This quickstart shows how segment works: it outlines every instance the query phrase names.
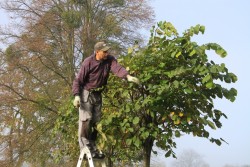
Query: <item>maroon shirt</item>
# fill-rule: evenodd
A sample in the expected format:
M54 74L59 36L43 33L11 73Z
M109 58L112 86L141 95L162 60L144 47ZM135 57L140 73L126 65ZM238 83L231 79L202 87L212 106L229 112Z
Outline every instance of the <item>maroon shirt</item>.
M95 54L94 54L89 57L88 57L84 60L78 73L74 81L73 82L73 87L72 92L73 90L73 95L79 95L83 89L88 90L101 87L106 85L109 75L110 70L117 76L125 79L128 74L127 70L119 64L115 58L109 54L106 60L97 61L95 57Z

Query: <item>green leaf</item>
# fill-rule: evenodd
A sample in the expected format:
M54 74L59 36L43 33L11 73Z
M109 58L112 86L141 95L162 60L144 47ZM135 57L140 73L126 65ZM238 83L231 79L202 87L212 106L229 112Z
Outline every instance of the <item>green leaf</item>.
M135 125L139 123L140 119L139 117L135 117L133 120L133 124Z
M213 129L215 130L216 128L214 124L214 123L209 120L207 120L208 125Z
M147 131L145 132L143 132L141 136L142 136L143 140L144 139L148 138L149 134L149 132Z
M200 30L202 33L203 35L205 31L205 26L200 26Z
M159 68L160 67L162 68L166 66L166 64L162 62L159 64Z
M126 145L130 146L132 142L132 139L126 139Z
M237 76L233 74L234 75L230 77L233 77L231 78L233 83L234 83L238 80Z
M134 132L134 128L128 128L129 133L130 132Z
M200 29L200 25L196 25L194 28L194 33L197 35L198 34Z
M179 88L179 82L175 80L173 83L174 87L175 88Z
M158 134L157 131L153 131L155 132L151 133L151 136L155 138L159 135Z
M222 48L215 51L215 52L222 57L226 57L227 56L227 52L223 49Z
M207 75L202 79L202 83L205 83L212 79L211 75Z
M181 54L180 50L176 55L176 58L178 58Z
M216 138L215 142L219 147L221 145L221 141L217 139Z
M227 75L225 76L224 77L224 81L227 83L231 83L231 77Z
M176 130L175 133L175 137L179 138L181 135L180 131Z
M160 29L156 29L156 33L159 35L163 35L163 33Z
M139 138L135 137L134 140L134 144L138 149L140 145L140 142Z
M187 89L184 89L184 93L185 92L189 94L193 93L193 90L189 88L185 88Z
M214 83L211 81L206 83L206 87L210 89L214 87Z
M196 52L196 50L192 50L189 54L189 56L193 56Z
M203 137L208 138L209 137L209 133L205 131L203 134Z
M175 125L179 125L181 122L178 116L177 117L177 118L174 122Z
M176 54L177 51L175 51L171 53L171 57L174 58Z
M229 91L228 98L231 102L234 102L236 98L234 97L237 96L237 90L233 88L232 87Z
M231 77L233 83L234 83L238 80L236 75L232 73L227 74Z
M170 149L165 155L166 159L168 156L169 158L172 152Z

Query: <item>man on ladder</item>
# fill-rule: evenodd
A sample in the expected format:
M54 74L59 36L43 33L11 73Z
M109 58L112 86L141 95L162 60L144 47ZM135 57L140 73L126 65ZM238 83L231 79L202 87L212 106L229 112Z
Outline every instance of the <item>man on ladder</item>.
M81 152L85 152L88 157L87 152L90 152L92 162L92 158L102 159L106 156L96 148L96 143L97 133L96 126L101 117L102 96L101 94L107 82L109 76L109 72L112 71L116 75L121 78L138 84L139 80L135 77L130 76L127 70L118 63L114 56L109 55L110 47L104 42L97 42L94 47L94 53L90 56L85 59L81 65L80 69L74 80L72 90L75 97L73 103L75 107L79 107L79 123L78 136L79 144ZM82 160L80 156L79 161Z

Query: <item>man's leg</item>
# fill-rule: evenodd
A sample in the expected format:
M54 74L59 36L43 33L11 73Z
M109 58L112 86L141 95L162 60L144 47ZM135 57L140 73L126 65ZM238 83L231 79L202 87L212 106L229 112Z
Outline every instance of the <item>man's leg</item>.
M90 122L89 120L83 121L82 122L79 118L79 122L78 137L80 149L81 151L85 146L89 145L89 139L88 141L89 135L89 122Z
M98 132L96 128L97 124L101 119L101 114L102 102L102 98L101 93L91 93L90 96L92 103L93 107L92 114L92 119L90 123L92 128L90 134L89 138L90 142L94 149L96 149L96 143L95 143L97 139L97 134Z
M81 102L81 105L79 109L79 123L78 134L78 138L79 142L80 150L82 150L82 148L89 145L90 130L91 130L90 122L92 118L92 115L93 105L91 104L87 101L88 102Z
M89 134L90 134L89 139L89 141L91 145L92 148L93 146L93 149L96 149L96 144L95 143L97 139L97 136L98 132L96 128L96 124L94 123L93 122L91 119L90 123L92 128Z

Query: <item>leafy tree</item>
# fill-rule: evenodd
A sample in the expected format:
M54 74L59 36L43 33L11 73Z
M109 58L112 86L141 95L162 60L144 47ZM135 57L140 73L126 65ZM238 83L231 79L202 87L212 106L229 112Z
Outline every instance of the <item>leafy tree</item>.
M221 146L222 138L215 138L209 135L207 126L214 130L222 127L221 118L223 117L227 118L225 113L215 108L213 100L217 98L225 98L233 102L237 94L236 89L223 87L221 83L233 83L237 81L237 77L226 68L225 64L217 64L212 60L208 59L207 51L211 49L222 58L226 56L226 51L219 45L215 43L210 43L199 45L191 40L192 36L200 33L204 33L205 27L200 25L194 26L187 30L180 36L172 24L167 22L159 22L151 31L151 36L148 45L142 49L136 47L129 49L128 55L121 57L120 62L130 69L130 73L140 78L141 82L140 86L117 80L116 77L111 77L109 83L108 90L104 107L104 118L98 127L103 135L102 141L106 141L106 145L113 150L107 154L114 160L139 161L138 153L141 149L145 167L150 166L150 158L153 144L166 151L165 157L171 156L176 157L173 149L177 147L174 138L181 137L181 133L192 134L198 137L203 137L214 143Z

